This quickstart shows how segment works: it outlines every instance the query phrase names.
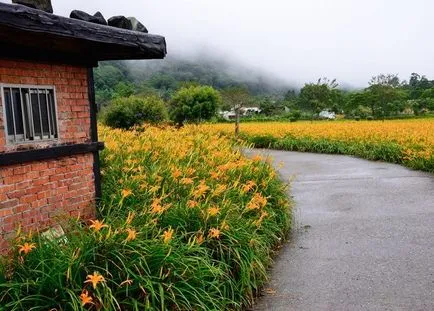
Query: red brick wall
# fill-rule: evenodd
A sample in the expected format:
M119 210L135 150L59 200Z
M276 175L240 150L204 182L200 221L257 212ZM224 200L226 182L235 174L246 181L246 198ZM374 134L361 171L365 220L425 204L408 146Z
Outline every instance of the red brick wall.
M90 126L87 78L87 67L42 64L20 61L10 61L0 59L0 83L9 84L44 85L55 86L56 92L57 110L59 126L59 140L55 143L76 143L85 142L90 140ZM3 117L3 107L0 105L0 152L11 151L24 147L41 148L47 146L47 143L43 143L19 145L6 145L5 129ZM1 100L2 93L0 94L0 104Z
M93 169L93 154L86 154L45 161L40 161L5 167L0 167L0 227L1 231L0 242L0 250L5 247L6 241L20 224L24 232L47 228L60 219L71 216L75 217L80 216L86 219L94 217L94 198L95 194Z
M43 230L53 225L59 217L80 215L84 218L94 217L94 203L95 191L92 154L85 154L44 161L38 161L10 166L0 166L0 252L4 251L7 246L7 241L19 225L25 231L40 229ZM10 152L24 148L44 148L54 144L75 143L81 143L90 141L90 118L87 79L87 68L82 67L42 64L20 61L9 61L0 59L0 83L11 84L54 85L56 90L57 109L59 128L59 138L56 142L34 143L23 145L6 145L6 137L3 116L3 108L0 99L0 152Z

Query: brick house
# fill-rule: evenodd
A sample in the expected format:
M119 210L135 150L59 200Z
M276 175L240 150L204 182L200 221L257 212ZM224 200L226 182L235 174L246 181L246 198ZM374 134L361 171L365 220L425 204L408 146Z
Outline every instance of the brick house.
M165 37L101 25L58 16L23 6L0 3L0 233L0 251L7 249L7 240L19 225L24 230L48 229L56 222L57 217L70 216L93 217L95 213L95 201L101 194L99 164L99 152L104 146L98 141L93 76L93 69L100 60L145 59L164 58L166 54Z

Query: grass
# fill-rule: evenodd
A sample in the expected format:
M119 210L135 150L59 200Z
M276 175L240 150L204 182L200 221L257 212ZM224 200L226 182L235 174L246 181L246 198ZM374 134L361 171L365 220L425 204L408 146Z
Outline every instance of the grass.
M238 310L251 304L257 292L267 279L267 268L271 263L274 251L285 238L290 228L290 206L286 194L286 187L278 178L268 162L259 157L247 160L225 136L211 133L200 127L190 126L180 130L169 128L139 128L133 131L114 130L104 127L100 127L100 138L107 143L102 155L103 179L103 197L98 213L98 221L83 223L78 220L65 219L62 224L66 231L66 239L51 241L38 234L18 232L11 253L0 266L0 310Z
M434 172L434 119L415 119L409 120L373 121L305 122L290 123L286 122L260 123L249 123L241 125L241 137L243 141L253 145L258 148L268 148L282 150L352 155L371 160L377 160L400 164L413 169ZM226 124L203 125L208 131L232 135L233 125Z

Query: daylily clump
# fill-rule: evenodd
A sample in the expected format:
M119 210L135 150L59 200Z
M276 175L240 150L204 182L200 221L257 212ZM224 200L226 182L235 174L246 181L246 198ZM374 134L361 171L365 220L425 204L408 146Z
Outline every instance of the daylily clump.
M67 235L60 240L46 240L42 235L24 236L17 240L14 257L7 260L2 267L0 305L8 310L239 310L251 304L257 290L267 280L267 269L273 252L286 236L290 226L290 204L286 195L286 186L278 179L270 164L262 159L247 159L227 137L209 131L201 126L187 126L181 129L172 128L142 127L129 131L108 128L101 125L99 136L107 147L101 154L103 194L95 219L80 221L74 218L61 224Z

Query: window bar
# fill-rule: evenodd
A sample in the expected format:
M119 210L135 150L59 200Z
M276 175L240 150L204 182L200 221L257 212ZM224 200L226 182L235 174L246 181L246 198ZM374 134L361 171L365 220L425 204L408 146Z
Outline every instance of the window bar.
M42 116L40 100L39 93L39 89L36 89L36 92L38 100L39 117L40 121L41 136L40 137L42 141L44 139L43 134L43 129Z
M58 138L59 133L58 135L57 119L56 116L57 116L57 112L55 102L54 95L54 91L49 91L50 97L49 95L50 105L51 109L52 107L51 113L52 111L51 119L52 117L53 135L56 138Z
M16 131L15 114L14 110L13 89L11 88L9 88L10 92L11 107L13 123L14 142L16 142L17 141L16 136Z
M27 90L26 99L27 97L27 104L29 115L29 128L30 126L29 132L29 136L34 140L35 133L34 130L33 112L32 108L31 95L31 91L29 87Z
M22 93L22 89L19 89L21 104L22 119L23 125L23 141L26 141L27 129L27 127L25 117L25 111L24 107L25 103L24 104Z
M49 129L48 138L51 139L51 124L50 120L51 118L49 101L48 100L48 91L46 90L44 90L45 95L46 99L47 118L48 125Z

